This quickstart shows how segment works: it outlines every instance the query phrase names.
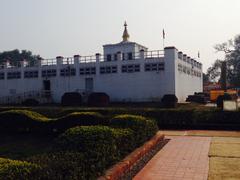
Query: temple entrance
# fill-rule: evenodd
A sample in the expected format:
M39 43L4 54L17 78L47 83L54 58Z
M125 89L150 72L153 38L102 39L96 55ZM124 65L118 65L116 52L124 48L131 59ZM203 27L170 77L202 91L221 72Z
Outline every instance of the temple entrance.
M85 90L89 92L92 92L94 87L93 82L93 78L86 78L85 81Z

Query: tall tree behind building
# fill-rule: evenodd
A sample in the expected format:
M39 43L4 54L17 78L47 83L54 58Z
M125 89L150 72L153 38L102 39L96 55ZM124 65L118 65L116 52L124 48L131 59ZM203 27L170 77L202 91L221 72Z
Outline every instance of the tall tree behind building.
M26 50L19 51L18 49L14 49L16 50L8 51L0 52L0 63L5 63L3 62L9 61L13 64L24 60L28 61L30 63L34 62L33 61L41 58L40 55L32 55L34 54L30 51Z
M215 48L218 51L216 52L220 52L220 51L225 53L225 58L223 61L226 61L227 65L226 66L226 75L227 83L228 83L235 86L240 86L240 35L238 35L233 39L235 40L230 40L227 42L220 44L216 45ZM222 60L216 60L212 66L213 67L208 68L207 73L207 75L211 81L215 81L222 82L222 77L223 79L224 75L221 75Z

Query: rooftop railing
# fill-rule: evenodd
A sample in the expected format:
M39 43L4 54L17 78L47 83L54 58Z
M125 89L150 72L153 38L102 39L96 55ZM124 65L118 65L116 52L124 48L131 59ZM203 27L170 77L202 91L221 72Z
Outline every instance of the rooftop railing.
M34 61L29 62L27 61L16 62L14 63L7 62L4 64L0 64L0 69L7 68L33 67L44 66L48 66L57 65L58 63L62 64L66 64L85 63L92 63L108 61L106 56L105 56L98 54L97 55L87 56L77 56L79 55L72 57L60 57L48 59L37 59ZM124 59L122 53L121 56L117 56L121 58L116 60L125 60L123 61L130 60L146 59L145 60L156 58L163 58L164 56L164 51L162 50L155 50L153 51L142 51L135 53L133 53L131 59L129 59L127 54L126 53Z

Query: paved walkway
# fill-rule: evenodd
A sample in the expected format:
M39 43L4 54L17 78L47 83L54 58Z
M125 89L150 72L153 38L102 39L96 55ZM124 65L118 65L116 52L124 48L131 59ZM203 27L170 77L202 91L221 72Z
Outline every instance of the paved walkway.
M181 136L170 136L165 138L171 139L148 163L134 178L134 180L207 180L208 175L209 161L208 154L210 146L211 138L209 137L203 137Z

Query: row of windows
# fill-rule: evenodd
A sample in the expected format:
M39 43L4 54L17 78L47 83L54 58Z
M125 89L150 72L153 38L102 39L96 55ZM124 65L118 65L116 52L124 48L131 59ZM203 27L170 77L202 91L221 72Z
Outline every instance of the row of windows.
M164 63L149 63L145 64L145 71L159 71L164 70Z
M88 67L84 68L80 68L80 75L95 75L96 73L96 67Z
M133 60L133 53L131 52L127 53L123 53L121 54L122 58L122 60ZM118 54L107 54L106 56L106 60L109 61L117 61L118 59Z
M194 70L188 67L184 66L180 64L178 64L178 71L181 72L185 73L186 74L198 77L201 77L201 72Z
M201 64L195 60L193 60L186 57L188 56L182 56L179 54L178 53L178 57L180 60L184 60L183 61L188 63L191 64L192 64L192 66L196 67L200 69L201 69Z
M7 75L7 79L20 79L21 77L21 72L8 72Z
M57 73L56 69L50 69L46 70L43 70L42 73L42 77L54 77L58 74Z
M140 64L130 64L128 65L122 65L121 70L122 73L127 73L140 72ZM157 71L164 70L164 63L149 63L145 64L145 71ZM117 73L118 71L117 66L103 66L101 67L100 68L100 74L104 74ZM86 68L82 68L78 69L80 70L79 74L82 75L95 75L96 73L96 67L84 67ZM76 76L76 69L74 68L66 68L60 70L60 76L64 76L62 77L69 76ZM57 75L57 70L55 69L49 69L47 70L42 70L42 76L43 78L48 77L56 77ZM24 74L24 78L37 78L40 76L39 75L38 71L25 71ZM21 77L21 72L8 72L7 75L7 79L20 79ZM4 73L0 73L0 79L4 79Z
M107 66L103 67L100 67L100 74L104 74L117 73L117 66Z
M60 72L60 76L65 76L63 77L68 76L75 76L76 74L76 69L74 68L64 68L66 69L61 69Z
M25 71L24 74L24 78L38 78L38 71Z
M132 65L123 65L122 68L122 73L129 73L136 72L140 72L140 65L138 64L134 64Z

